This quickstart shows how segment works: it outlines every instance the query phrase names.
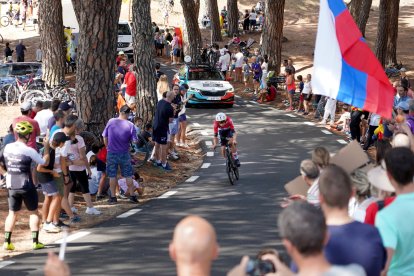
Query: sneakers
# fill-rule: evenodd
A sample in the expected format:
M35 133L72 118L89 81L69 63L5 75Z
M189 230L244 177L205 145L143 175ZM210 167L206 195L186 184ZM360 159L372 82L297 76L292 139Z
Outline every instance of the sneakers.
M183 144L181 142L177 142L176 145L178 147L182 147Z
M51 222L49 223L45 222L43 226L43 230L48 233L57 233L61 232L61 228L57 226Z
M108 200L108 204L112 205L117 204L117 198L115 197L110 197Z
M78 213L78 209L74 207L71 207L72 212L74 213Z
M69 219L69 217L66 213L62 212L61 211L60 216L59 218L65 220Z
M74 217L70 219L70 221L71 225L73 223L77 223L81 221L81 220L80 216L76 216L76 214Z
M240 167L241 164L239 159L235 159L235 165L238 167Z
M100 194L96 196L96 200L101 200L105 198L105 195L102 195Z
M322 120L319 124L324 125L326 124L326 120Z
M162 163L160 161L159 163L155 161L153 164L155 167L162 167Z
M71 227L69 225L64 223L60 220L59 220L57 225L56 226L61 228L61 229L65 227L69 227L67 228Z
M4 242L3 247L4 250L12 251L15 250L15 246L11 243Z
M189 148L189 145L185 143L182 143L181 146L183 148Z
M172 171L172 169L169 164L170 163L166 163L166 165L161 167L165 170L163 171Z
M133 195L135 196L130 196L129 198L129 202L134 203L139 203L137 197L138 196Z
M45 247L44 244L43 244L39 242L35 243L33 243L32 247L34 250L43 249Z
M99 215L102 213L95 208L93 207L87 207L86 211L85 212L86 214L93 215Z
M176 152L172 152L168 155L169 159L174 160L178 160L179 158L178 154Z

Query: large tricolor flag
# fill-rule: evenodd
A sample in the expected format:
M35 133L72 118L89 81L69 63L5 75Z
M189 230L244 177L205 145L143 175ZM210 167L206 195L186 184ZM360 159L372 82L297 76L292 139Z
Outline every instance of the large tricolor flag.
M314 93L331 97L343 102L380 115L387 118L391 117L394 93L391 85L381 65L366 43L352 17L342 0L320 0L320 7L319 22L315 49L314 64L314 72L312 78L312 84Z

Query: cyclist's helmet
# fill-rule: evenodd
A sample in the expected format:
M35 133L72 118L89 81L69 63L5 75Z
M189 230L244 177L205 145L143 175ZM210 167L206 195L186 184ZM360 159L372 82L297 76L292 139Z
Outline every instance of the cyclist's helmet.
M32 133L33 132L33 128L32 124L26 121L22 121L18 123L17 123L14 129L15 132L21 135L25 136Z
M226 114L221 112L217 114L216 117L216 121L218 122L225 121L227 118L227 116L225 115Z

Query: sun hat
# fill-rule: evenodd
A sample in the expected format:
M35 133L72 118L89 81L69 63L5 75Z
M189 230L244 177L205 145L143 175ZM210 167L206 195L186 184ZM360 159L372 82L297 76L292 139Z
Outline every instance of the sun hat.
M395 192L395 188L392 185L387 175L385 168L385 163L383 160L381 166L378 166L370 170L367 174L369 182L375 187L381 190L389 192Z

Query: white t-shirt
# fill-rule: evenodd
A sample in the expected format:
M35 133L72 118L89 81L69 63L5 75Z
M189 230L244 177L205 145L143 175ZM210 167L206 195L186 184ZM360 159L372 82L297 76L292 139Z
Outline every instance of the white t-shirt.
M249 16L249 20L256 20L257 16L258 15L254 12L250 12Z
M65 142L65 144L63 150L62 156L67 156L69 160L73 161L76 160L80 160L81 158L80 153L80 149L85 148L85 144L83 139L80 135L76 135L75 137L78 142L76 143L70 140ZM76 165L70 165L69 168L70 171L82 171L86 169L85 165L80 166Z
M47 128L49 119L53 117L53 112L49 109L45 109L40 111L39 111L34 118L38 123L39 125L41 135L45 135L47 131Z
M369 125L372 126L379 126L379 124L381 117L380 115L373 113L372 112L370 121Z
M125 193L128 189L128 185L127 187L126 179L124 178L122 178L118 180L118 184L121 190L122 189ZM135 180L133 180L133 184L135 188L139 188L140 187L139 183Z
M312 92L312 85L310 80L309 82L305 82L304 84L304 88L303 89L302 94L311 94Z
M307 202L313 205L319 206L320 205L319 198L319 189L318 180L317 178L308 190L307 193Z
M243 53L239 52L235 54L236 61L235 63L235 67L237 68L241 68L243 65L244 60L244 56Z
M225 54L221 56L220 55L219 62L221 66L221 71L228 71L230 63L230 55L227 53Z
M365 276L366 274L364 270L360 265L356 264L351 264L342 266L337 265L333 265L329 270L322 274L320 275L323 276Z
M268 69L268 64L267 62L263 62L261 65L262 73L264 75L266 74L267 77Z

